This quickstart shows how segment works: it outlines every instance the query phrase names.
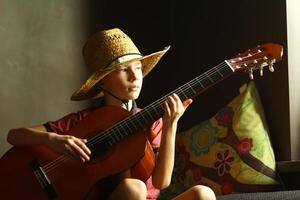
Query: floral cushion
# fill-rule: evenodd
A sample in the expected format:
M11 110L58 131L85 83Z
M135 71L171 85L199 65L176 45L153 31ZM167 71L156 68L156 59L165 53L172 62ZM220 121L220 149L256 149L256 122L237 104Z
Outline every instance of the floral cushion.
M222 195L236 193L266 191L273 191L281 189L279 182L278 176L275 170L275 160L273 150L269 138L268 129L260 99L257 91L254 82L250 82L246 90L234 99L211 118L196 125L188 130L178 134L177 139L175 166L173 173L171 186L167 189L161 192L161 199L167 199L180 193L194 185L200 184L207 185L212 188L217 195Z

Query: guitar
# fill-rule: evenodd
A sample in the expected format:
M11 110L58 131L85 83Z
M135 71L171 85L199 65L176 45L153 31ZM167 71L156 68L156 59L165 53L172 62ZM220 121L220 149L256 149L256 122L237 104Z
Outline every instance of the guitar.
M280 45L272 43L267 43L240 54L230 59L226 60L149 105L139 112L133 115L121 108L112 106L107 106L96 110L90 114L79 123L66 134L88 139L87 145L92 152L90 161L85 163L75 161L66 156L58 154L46 146L40 145L28 147L12 147L0 160L0 199L57 199L64 200L69 199L76 200L87 199L91 188L101 179L130 170L132 177L141 179L143 181L150 177L155 164L155 157L148 139L145 129L162 116L164 112L164 108L163 103L170 94L175 93L183 100L194 97L218 82L228 77L232 74L239 71L248 72L251 79L253 79L253 71L259 69L262 76L263 74L263 67L269 66L270 71L274 71L273 64L281 60L284 48Z

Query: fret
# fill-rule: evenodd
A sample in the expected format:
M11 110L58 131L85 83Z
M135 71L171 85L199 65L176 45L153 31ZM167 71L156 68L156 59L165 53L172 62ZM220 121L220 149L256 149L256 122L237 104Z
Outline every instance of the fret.
M191 96L190 93L189 88L185 83L185 85L179 88L181 93L182 93L182 95L178 94L178 95L182 101L183 100L184 100L190 97Z
M116 128L115 126L112 130L114 134L115 133L121 136L122 136L122 132L121 131L118 127L117 125Z
M129 120L125 121L121 124L126 124L124 125L128 128L126 129L130 131L126 131L126 133L130 132L129 133L133 131L130 126L129 126L127 122Z
M202 84L199 78L199 77L196 78L192 80L192 85L195 91L197 91L197 93L198 93L204 89L205 89L204 85Z
M113 128L111 131L111 134L109 134L113 137L111 137L113 142L116 143L119 141L117 137L116 138L116 134L114 134L115 132Z
M159 105L163 112L164 112L164 105L165 104L161 103ZM163 102L165 102L167 100L165 99Z
M137 119L140 123L141 122L143 128L147 126L148 125L148 121L144 116L145 110L147 109L144 109L138 113L137 114Z
M126 127L121 124L123 123L119 123L119 125L118 126L122 128L120 129L124 130L120 133L123 135L127 133L128 131L124 128Z
M117 141L121 141L121 139L123 139L122 135L117 132L113 132L112 135L114 135L117 139ZM120 137L121 137L121 138L120 139Z
M139 120L138 115L139 114L137 114L133 116L135 121L137 122L138 125L139 123L140 129L144 128L144 126L141 122L141 120Z
M199 76L194 79L197 81L197 84L198 82L203 90L205 88L203 84L202 85L200 78L199 80L200 77Z
M114 144L115 144L121 140L119 138L118 135L122 137L123 140L124 137L123 136L124 132L119 129L121 128L119 128L120 126L117 126L110 131L113 132L108 135L113 136L113 140L112 140ZM117 140L114 139L116 138ZM121 127L122 129L122 126Z
M195 92L194 87L193 89L189 83L188 83L186 84L185 85L185 93L188 97L189 98L190 98L195 95Z
M149 112L150 112L153 118L152 120L154 120L158 118L159 116L160 118L160 116L159 112L154 108L156 107L150 106L149 108Z
M214 83L214 81L215 80L211 79L210 75L206 74L208 73L206 72L203 74L207 76L206 77L211 81L209 82Z
M219 75L217 71L213 68L212 70L214 70L213 75L212 73L211 77L214 81L215 82L216 82L222 78L223 77Z
M145 120L143 121L146 122L147 125L148 120L144 117L143 113L141 113L141 117Z
M193 94L193 95L197 94L197 93L190 84L191 83L187 83L187 84L191 90Z
M211 81L205 77L200 80L201 85L205 86L203 88L203 89L211 85Z
M164 110L164 102L168 99L164 98L162 98L156 101L152 104L149 106L154 108L156 113L158 114L157 116L159 117L163 114ZM147 110L148 105L146 108Z
M150 120L148 118L148 121L151 121L154 119L150 111L148 110L150 109L145 109L145 113L148 114L144 117L149 116L150 118Z
M156 107L151 104L150 107L152 107L155 112L158 118L160 115L160 114L156 109Z
M232 73L233 71L231 67L226 63L228 62L223 62L222 67L223 68L219 68L219 71L225 76L226 76Z
M214 67L216 70L218 74L220 74L221 77L225 77L224 76L219 70L217 67Z
M139 129L138 128L134 122L133 124L133 120L128 120L128 124L129 123L133 126L135 131Z
M112 145L116 144L116 142L113 136L113 134L108 134L109 137L108 142L110 146L114 146Z
M181 88L181 86L179 89L181 94L182 93L184 96L186 100L188 97L188 95L187 97L185 93Z

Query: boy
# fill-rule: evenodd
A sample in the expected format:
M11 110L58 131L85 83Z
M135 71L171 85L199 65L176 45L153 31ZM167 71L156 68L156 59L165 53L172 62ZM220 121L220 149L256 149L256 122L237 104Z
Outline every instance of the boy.
M149 55L143 56L128 36L119 29L115 28L98 32L89 38L83 49L83 54L86 64L93 72L89 79L83 84L81 88L72 95L71 100L82 100L92 98L96 99L100 97L101 106L108 105L119 106L134 114L140 110L136 106L135 101L138 97L142 87L143 77L147 75L168 50L168 48ZM191 104L192 100L188 98L183 104L175 93L169 96L164 104L165 111L162 119L157 120L151 127L151 131L154 135L150 142L154 150L159 148L159 154L157 151L155 166L152 175L145 183L141 180L129 177L123 179L116 185L109 189L104 191L100 189L100 195L96 189L88 197L93 200L97 197L101 199L128 199L132 200L137 199L157 199L159 195L159 189L167 188L170 183L174 163L175 141L178 120L183 114L186 108ZM39 144L46 144L54 150L60 153L65 154L81 161L86 162L90 160L91 151L86 144L88 140L71 135L63 135L60 133L66 133L87 116L97 108L89 108L77 113L72 113L56 121L51 121L44 124L28 128L23 128L13 129L9 131L7 141L13 145L20 146ZM215 199L215 195L210 188L203 186L195 186L175 198L176 200L185 199L191 200L195 199Z

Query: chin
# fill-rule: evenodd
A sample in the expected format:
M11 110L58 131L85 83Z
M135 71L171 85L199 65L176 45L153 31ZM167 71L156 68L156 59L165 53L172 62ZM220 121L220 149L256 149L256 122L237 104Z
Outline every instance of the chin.
M139 96L140 93L136 93L129 95L129 98L128 99L132 100L136 100Z

